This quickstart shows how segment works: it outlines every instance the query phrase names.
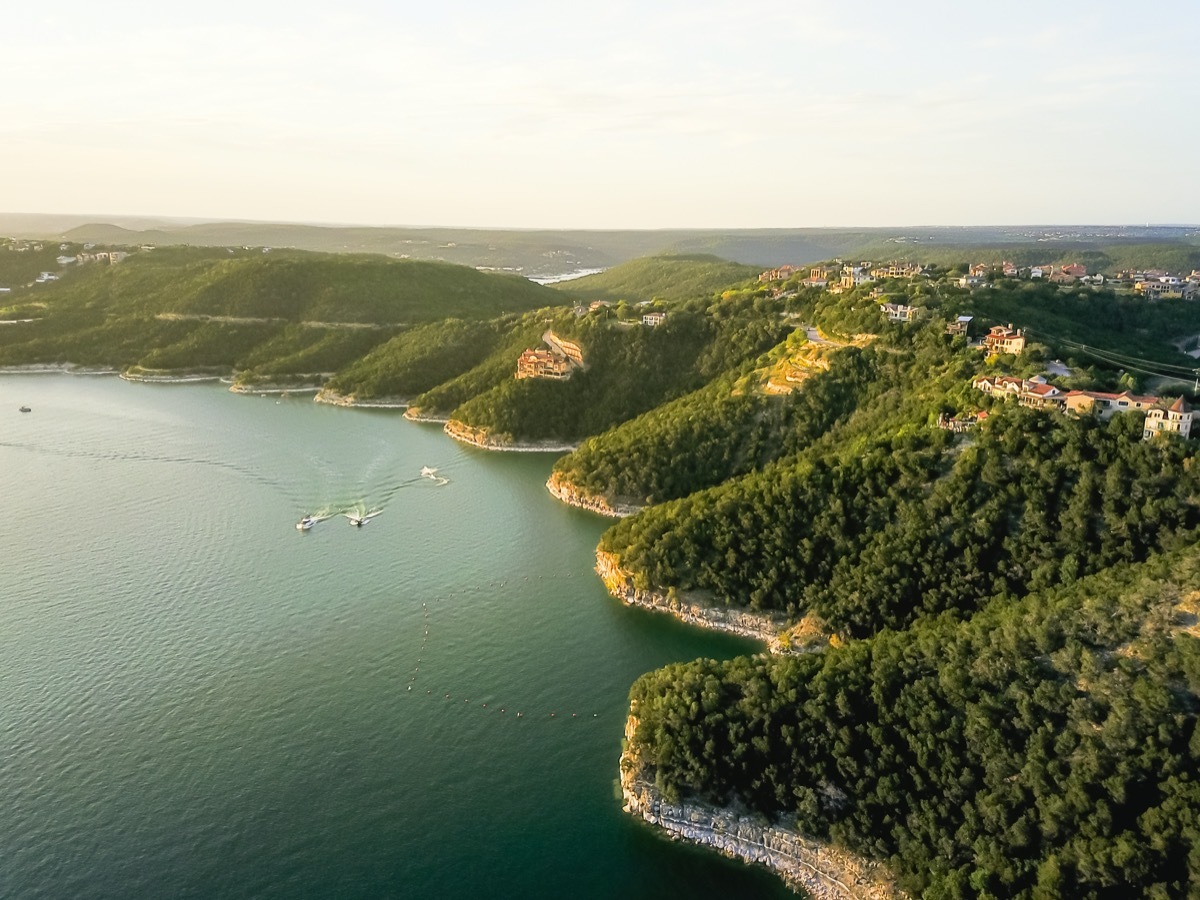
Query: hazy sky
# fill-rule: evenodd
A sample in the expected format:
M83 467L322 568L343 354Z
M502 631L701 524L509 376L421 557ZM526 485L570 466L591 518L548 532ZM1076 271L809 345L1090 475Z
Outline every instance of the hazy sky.
M377 224L603 228L951 224L1200 222L1200 76L1195 37L1200 31L1200 0L1125 2L860 2L856 0L737 0L733 2L395 2L153 2L59 0L15 5L0 17L0 211L152 215Z

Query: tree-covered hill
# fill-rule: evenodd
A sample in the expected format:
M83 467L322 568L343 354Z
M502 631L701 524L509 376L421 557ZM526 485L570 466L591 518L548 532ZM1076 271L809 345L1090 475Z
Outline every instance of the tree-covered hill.
M1066 587L1043 589L1017 602L1003 596L966 622L948 615L821 653L797 657L745 657L722 663L706 660L672 666L644 675L631 690L633 712L640 720L632 749L669 797L695 795L720 803L736 802L890 865L913 897L1123 898L1195 896L1200 879L1200 643L1194 635L1200 600L1200 552L1194 547L1141 564L1120 565Z
M564 303L563 295L514 276L491 274L442 263L387 260L381 257L215 249L169 248L133 254L118 265L82 264L60 269L60 281L23 286L6 297L14 317L37 320L0 330L0 364L59 362L170 369L212 367L275 375L336 371L358 360L401 328L458 317L477 321Z
M741 265L708 255L663 255L637 259L614 267L603 272L559 284L559 288L587 301L595 300L639 302L654 300L681 301L711 297L718 292L757 276L761 270L757 267Z
M769 311L769 306L748 300L714 304L699 302L675 307L661 326L650 328L637 325L627 327L602 317L590 316L578 321L568 316L556 323L556 333L581 345L587 365L565 381L505 378L491 389L467 401L453 413L455 420L495 435L506 435L518 439L579 439L597 433L698 388L726 372L739 368L783 340L792 327Z

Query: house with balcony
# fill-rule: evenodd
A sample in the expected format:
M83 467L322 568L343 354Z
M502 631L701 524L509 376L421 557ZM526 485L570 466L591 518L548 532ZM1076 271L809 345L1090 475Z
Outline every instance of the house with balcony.
M911 323L919 320L924 312L923 308L908 305L892 303L884 303L879 307L890 322Z
M967 337L970 325L973 320L972 316L965 315L963 316L958 316L955 321L948 323L945 330L947 335L955 336L959 335Z
M1023 330L1014 328L1011 322L1007 327L1000 325L992 326L988 334L983 338L982 349L991 354L1007 354L1020 355L1025 348L1026 340Z
M1190 436L1193 412L1183 398L1179 397L1168 406L1159 405L1147 412L1144 424L1143 439L1148 440L1160 434L1175 434L1184 440Z
M518 357L516 379L535 378L565 380L570 377L571 369L570 364L566 357L550 350L527 349Z

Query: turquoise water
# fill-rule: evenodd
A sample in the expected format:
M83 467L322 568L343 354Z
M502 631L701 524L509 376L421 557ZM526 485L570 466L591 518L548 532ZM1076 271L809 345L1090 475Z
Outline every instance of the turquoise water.
M769 874L670 842L621 812L613 789L630 684L643 671L677 660L748 652L754 646L622 606L608 596L590 568L604 520L557 504L543 488L553 456L477 452L392 412L334 409L303 398L237 397L214 385L134 386L113 378L0 375L0 897L708 897L788 895ZM359 530L336 514L304 534L293 527L303 513L382 508L382 514ZM420 477L421 466L437 467L446 484Z

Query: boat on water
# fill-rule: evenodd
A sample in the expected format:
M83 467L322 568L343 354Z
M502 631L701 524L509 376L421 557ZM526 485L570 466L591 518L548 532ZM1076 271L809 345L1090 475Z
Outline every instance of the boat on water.
M350 524L360 528L367 524L371 519L380 514L381 510L377 510L369 513L344 513Z
M27 413L31 412L31 408L23 405L19 409L19 411L23 413Z
M438 469L428 466L423 466L420 471L420 475L423 477L428 477L432 478L436 477Z
M316 524L318 520L312 516L306 515L297 523L296 528L299 530L306 531L312 528Z

